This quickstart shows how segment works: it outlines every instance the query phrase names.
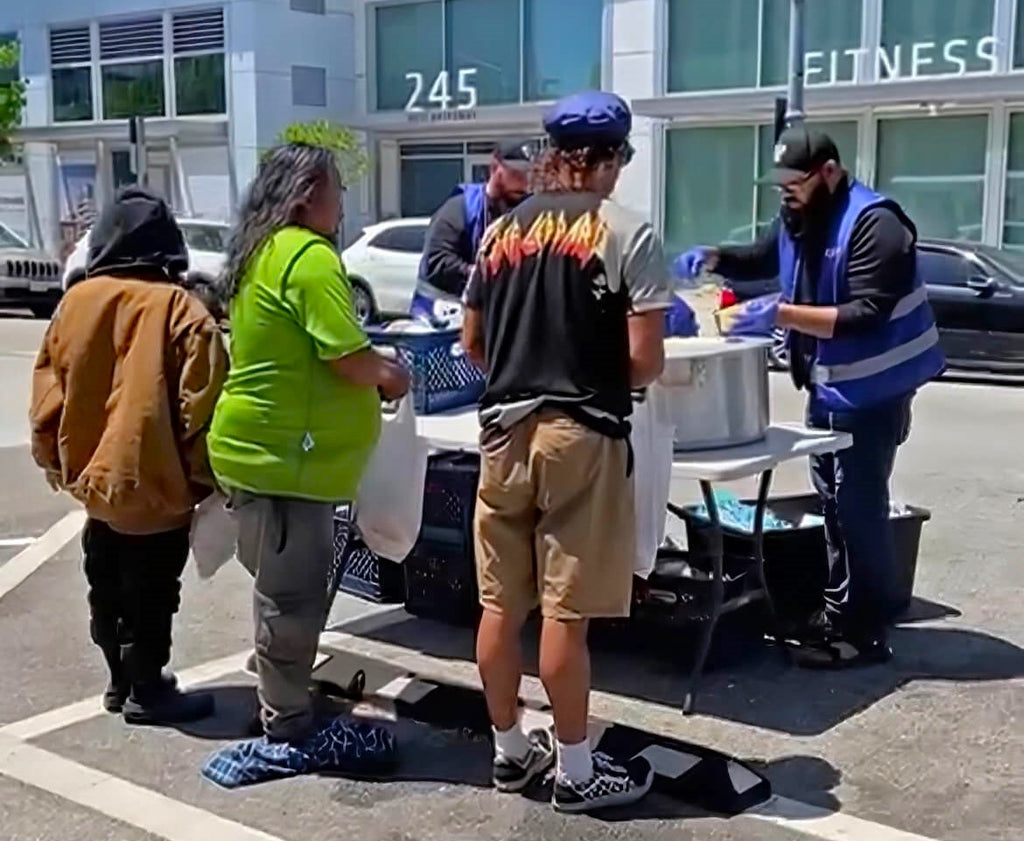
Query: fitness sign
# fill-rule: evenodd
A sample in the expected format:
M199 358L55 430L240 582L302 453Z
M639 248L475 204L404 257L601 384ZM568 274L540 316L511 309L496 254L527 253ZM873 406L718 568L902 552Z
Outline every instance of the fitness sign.
M937 76L962 76L971 73L994 73L997 68L997 39L990 35L978 39L956 38L945 41L925 41L880 47L876 50L861 47L823 51L819 50L806 51L804 58L805 81L809 85L829 86L859 78L864 63L876 52L879 78L884 81L911 80Z
M453 73L443 69L430 81L422 72L414 71L407 72L405 76L410 88L409 96L404 109L410 122L458 122L475 120L478 101L478 91L476 83L477 67L462 67Z

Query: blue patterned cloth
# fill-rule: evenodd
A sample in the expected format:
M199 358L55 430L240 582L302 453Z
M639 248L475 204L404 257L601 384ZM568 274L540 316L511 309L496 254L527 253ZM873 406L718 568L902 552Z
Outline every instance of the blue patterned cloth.
M724 527L748 533L753 533L756 509L755 505L743 502L733 494L727 491L715 491L714 496L721 523ZM764 516L764 531L771 531L787 530L794 528L794 524L775 515L770 509L766 509ZM692 508L698 518L709 520L707 509L703 503Z
M212 754L203 765L200 775L217 785L228 789L302 774L328 771L369 773L382 771L394 764L396 757L396 742L393 734L385 728L375 724L338 717L307 740L297 743L271 742L266 737L233 743Z

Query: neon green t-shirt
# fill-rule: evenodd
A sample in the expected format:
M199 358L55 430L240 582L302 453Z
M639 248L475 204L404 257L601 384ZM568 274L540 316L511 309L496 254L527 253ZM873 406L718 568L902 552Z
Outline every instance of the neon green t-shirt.
M274 233L252 259L231 305L230 370L207 437L210 462L218 481L226 488L261 494L331 502L352 500L379 435L381 408L377 389L352 384L335 373L327 362L366 348L370 343L355 317L351 297L351 286L332 243L302 227L287 227Z

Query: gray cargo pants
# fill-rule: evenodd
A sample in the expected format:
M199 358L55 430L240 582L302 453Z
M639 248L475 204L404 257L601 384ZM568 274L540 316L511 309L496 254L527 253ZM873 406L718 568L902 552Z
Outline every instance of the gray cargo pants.
M240 562L254 575L255 642L262 721L268 738L294 742L311 734L315 725L310 688L312 669L327 608L327 582L333 554L333 504L236 493L231 497L239 529L238 554Z

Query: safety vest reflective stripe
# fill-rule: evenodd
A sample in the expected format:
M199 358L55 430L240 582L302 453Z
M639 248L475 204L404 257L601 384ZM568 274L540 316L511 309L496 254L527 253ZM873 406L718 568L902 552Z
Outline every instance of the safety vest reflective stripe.
M899 300L896 304L890 317L890 321L898 320L908 315L927 300L927 292L925 287L922 285L916 288L910 293Z
M812 381L817 384L829 384L854 380L876 375L909 361L938 344L939 335L934 323L928 330L903 344L875 356L845 364L827 366L819 364L814 366L812 373Z

